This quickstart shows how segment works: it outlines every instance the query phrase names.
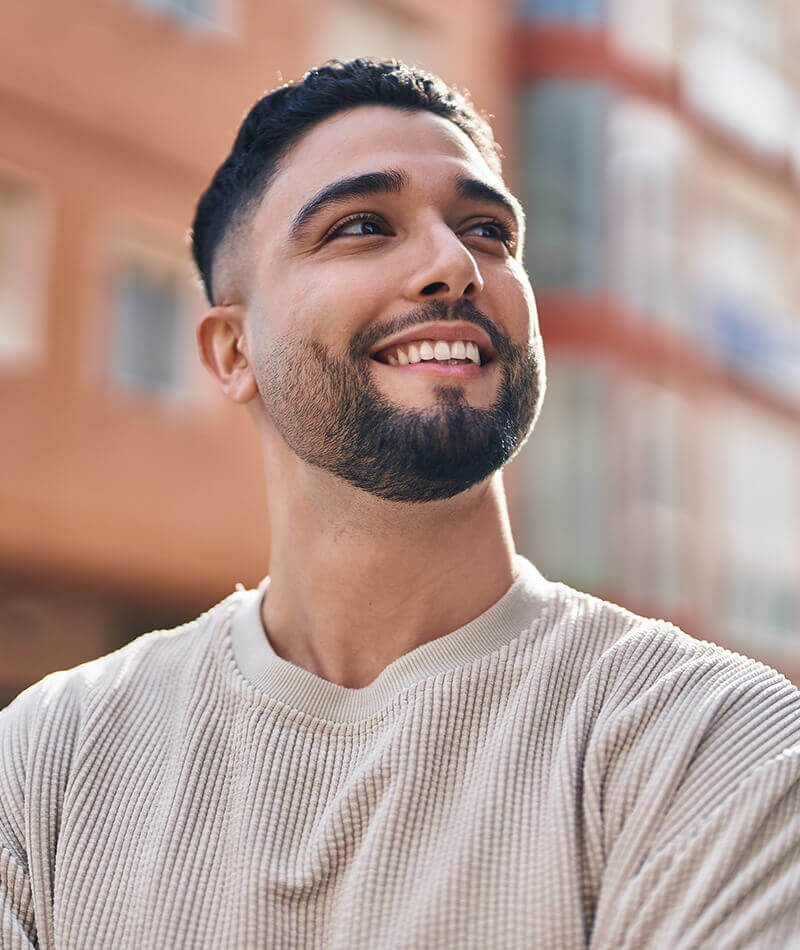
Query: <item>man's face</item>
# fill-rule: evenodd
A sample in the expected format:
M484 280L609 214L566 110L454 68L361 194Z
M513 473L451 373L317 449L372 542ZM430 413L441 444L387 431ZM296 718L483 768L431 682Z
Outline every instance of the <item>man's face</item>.
M269 418L289 447L304 461L346 479L355 486L388 500L417 502L450 497L474 485L502 466L525 439L535 419L543 389L543 362L532 289L521 263L521 224L516 203L466 135L452 123L427 112L407 112L385 106L363 106L325 120L306 133L284 158L256 213L250 237L250 290L247 302L249 342L258 389Z

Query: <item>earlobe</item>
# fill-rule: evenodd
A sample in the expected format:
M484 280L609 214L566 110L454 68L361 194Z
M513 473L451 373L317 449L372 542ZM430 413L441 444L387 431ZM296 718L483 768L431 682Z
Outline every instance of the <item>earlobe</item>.
M214 306L202 319L197 328L197 343L201 361L217 382L225 395L234 402L247 403L257 394L257 386L250 362L244 328L244 313L239 305Z

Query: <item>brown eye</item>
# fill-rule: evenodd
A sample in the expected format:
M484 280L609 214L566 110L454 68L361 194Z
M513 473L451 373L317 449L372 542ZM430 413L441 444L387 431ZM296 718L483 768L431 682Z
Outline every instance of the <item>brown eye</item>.
M369 237L389 233L388 227L382 220L371 215L356 215L341 222L332 229L327 236L329 240L338 237Z
M513 239L509 230L502 222L495 220L491 220L476 223L466 230L465 235L474 234L479 237L500 241L510 248L513 243Z

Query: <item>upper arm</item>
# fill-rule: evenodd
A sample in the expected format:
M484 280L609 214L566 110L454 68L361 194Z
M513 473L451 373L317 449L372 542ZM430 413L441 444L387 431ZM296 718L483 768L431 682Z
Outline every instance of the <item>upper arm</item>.
M25 839L25 792L28 751L28 732L30 716L30 698L23 695L0 714L0 948L6 950L37 945L32 893Z
M0 949L5 950L13 950L37 946L37 941L30 878L27 867L19 855L6 848L4 844L0 843Z
M651 679L613 712L597 731L586 769L586 815L599 861L592 947L781 946L787 934L800 935L800 692L774 669L704 644L694 655Z
M704 947L782 947L796 944L800 935L800 744L762 764L717 804L710 813L700 815L675 837L656 845L626 881L604 881L597 904L592 941L593 947L636 948L651 946L681 948Z
M80 722L81 697L84 693L84 686L79 676L66 673L53 674L26 690L0 714L0 950L36 945L39 940L45 943L51 933L54 896L55 857L63 802Z

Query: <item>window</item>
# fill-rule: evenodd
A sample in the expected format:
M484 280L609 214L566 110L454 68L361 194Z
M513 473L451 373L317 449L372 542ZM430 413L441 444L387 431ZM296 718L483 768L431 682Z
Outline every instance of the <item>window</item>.
M715 487L719 497L723 536L722 554L719 567L722 606L721 633L729 636L734 647L778 663L796 659L800 651L797 640L800 623L800 463L795 435L753 410L742 407L726 407L720 410L716 423L719 483Z
M44 211L32 187L14 177L0 177L0 371L12 366L26 365L37 360L43 350L43 293L46 283L45 265L46 241Z
M691 557L696 527L689 509L687 471L692 443L690 422L691 410L684 397L665 387L627 377L617 381L609 365L561 353L548 359L548 387L540 418L526 446L513 464L514 507L517 517L513 530L521 550L548 576L597 593L628 598L637 607L666 615L691 603Z
M650 66L671 67L676 57L675 38L675 0L649 0L645 3L640 0L609 0L608 18L611 37L617 47L632 58L646 62Z
M593 292L603 289L605 269L602 234L603 160L605 152L605 123L608 94L604 87L594 83L562 80L535 84L523 93L521 104L522 134L522 196L529 222L526 262L535 287Z
M603 590L613 581L610 552L610 525L609 432L610 380L604 367L578 359L551 357L548 361L548 384L541 415L529 440L515 463L515 483L518 489L519 524L514 527L521 551L535 562L545 575L589 590Z
M650 611L668 612L686 605L689 599L687 549L691 520L686 504L685 470L689 448L690 411L683 397L673 391L649 382L630 379L621 382L618 392L621 426L616 482L619 486L620 518L618 524L621 560L626 594L640 604L647 604Z
M789 159L794 173L795 185L800 184L800 82L795 78L795 85L791 99L791 121L788 136Z
M664 111L627 100L620 100L612 107L609 125L607 172L609 251L610 290L634 312L665 324L680 325L685 322L685 308L682 297L682 280L679 270L679 229L677 217L680 206L680 182L685 150L681 129Z
M111 319L109 360L111 381L122 388L167 397L182 396L190 386L190 360L193 356L194 337L191 333L189 317L197 302L197 291L191 282L188 265L182 260L152 246L132 244L122 248L117 255L112 270Z
M141 9L176 20L186 26L204 28L215 28L225 25L222 21L227 19L231 11L229 7L231 0L129 0L129 2Z
M788 87L781 72L781 23L775 0L694 0L691 9L690 36L683 65L683 79L687 98L696 108L729 132L759 150L772 155L780 155L788 146L790 103Z
M792 310L788 277L788 233L773 216L757 213L749 207L722 203L708 208L698 228L693 278L693 331L701 344L714 357L742 376L791 400L800 399L800 327Z
M517 11L519 18L527 20L542 20L571 22L584 26L594 26L599 24L605 19L605 0L518 0Z

